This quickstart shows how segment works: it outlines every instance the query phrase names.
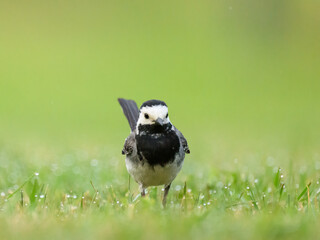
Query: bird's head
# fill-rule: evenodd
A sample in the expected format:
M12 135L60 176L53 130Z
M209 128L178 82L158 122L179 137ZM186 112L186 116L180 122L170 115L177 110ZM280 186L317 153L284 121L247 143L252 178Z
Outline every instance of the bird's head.
M163 128L167 128L172 126L168 115L168 108L165 102L158 100L150 100L143 103L140 108L140 112L137 124L138 132L139 128L143 128L158 129L159 130Z

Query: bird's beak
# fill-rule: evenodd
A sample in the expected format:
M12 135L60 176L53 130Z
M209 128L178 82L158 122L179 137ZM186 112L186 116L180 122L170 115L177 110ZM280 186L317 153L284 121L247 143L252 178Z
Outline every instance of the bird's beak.
M165 121L161 118L157 118L155 122L156 126L157 125L163 126L164 122Z

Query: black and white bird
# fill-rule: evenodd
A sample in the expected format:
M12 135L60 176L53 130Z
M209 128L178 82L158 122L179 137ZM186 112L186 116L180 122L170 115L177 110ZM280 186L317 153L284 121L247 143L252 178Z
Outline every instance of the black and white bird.
M118 100L129 123L131 130L130 135L126 138L122 154L126 156L126 167L129 173L140 186L141 196L145 196L145 189L150 186L164 185L164 193L162 202L165 207L166 200L171 184L181 169L185 157L185 153L190 153L187 141L179 130L173 126L169 119L168 112L168 108L165 102L158 100L150 100L143 103L139 110L135 101L119 98Z

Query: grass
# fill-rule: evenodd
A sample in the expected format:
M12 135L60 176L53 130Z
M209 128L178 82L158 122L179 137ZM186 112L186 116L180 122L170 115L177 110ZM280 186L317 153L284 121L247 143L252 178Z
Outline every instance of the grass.
M221 239L285 239L314 238L318 233L320 197L319 171L318 160L314 162L316 168L285 161L269 156L252 168L248 167L249 160L235 159L229 162L229 169L209 169L207 164L203 165L203 154L199 159L199 163L194 163L192 155L186 159L183 170L175 181L169 194L167 208L163 209L161 202L163 192L162 187L150 187L145 198L141 198L136 184L127 174L122 156L102 145L74 149L76 145L64 150L48 146L39 148L39 143L31 150L22 146L10 148L3 143L1 152L0 183L0 224L2 230L0 234L1 239L32 238L55 239L59 237L67 239L103 239L107 237L121 239L129 238L150 239L174 239L178 238L191 239L197 238L210 239L215 237ZM259 156L252 160L259 161ZM282 168L279 163L287 167Z

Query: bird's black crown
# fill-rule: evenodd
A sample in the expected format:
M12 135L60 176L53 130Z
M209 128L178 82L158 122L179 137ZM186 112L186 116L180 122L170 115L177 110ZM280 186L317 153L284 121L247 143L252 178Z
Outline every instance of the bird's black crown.
M155 99L144 102L141 106L140 109L144 107L148 107L160 105L165 106L167 106L166 103L160 100L153 100Z

